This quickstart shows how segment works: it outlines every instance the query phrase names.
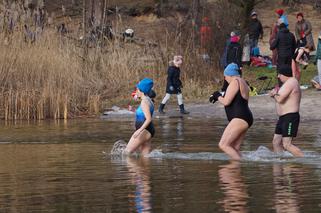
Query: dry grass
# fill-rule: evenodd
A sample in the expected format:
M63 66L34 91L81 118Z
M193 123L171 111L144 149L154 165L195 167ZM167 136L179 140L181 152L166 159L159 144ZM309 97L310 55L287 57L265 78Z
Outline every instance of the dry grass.
M212 61L212 64L207 64L202 60L197 42L197 34L192 26L192 22L189 18L183 23L177 23L178 17L172 17L167 20L161 19L157 25L158 33L153 34L153 29L149 28L152 41L158 41L158 47L151 47L147 45L139 45L132 43L125 43L118 40L107 42L105 48L95 47L91 48L85 58L83 48L73 40L62 38L52 29L46 29L36 42L32 44L25 42L21 30L17 30L12 34L0 33L0 118L7 120L29 119L64 119L82 116L96 115L114 104L121 104L126 105L131 99L130 94L139 80L145 77L150 77L154 79L155 84L154 88L158 95L157 100L161 99L165 89L168 63L175 54L182 54L184 58L184 64L182 68L183 93L187 100L197 100L206 98L214 89L219 87L222 74L217 67L217 60ZM122 30L127 25L116 19L112 23ZM145 27L143 20L135 20ZM226 32L220 32L224 37ZM224 9L217 11L223 13ZM214 48L219 44L213 44ZM222 50L216 49L217 53Z
M116 102L125 103L131 99L129 95L137 82L144 77L152 77L155 82L155 88L159 98L164 90L166 81L168 59L176 52L168 46L174 47L175 43L164 45L157 48L141 47L134 44L126 44L116 41L110 44L103 52L98 48L92 48L89 52L88 58L84 61L81 57L83 50L66 39L62 39L55 33L48 31L35 43L31 44L24 42L20 33L16 33L10 36L10 40L6 42L4 37L0 38L0 46L1 50L0 55L0 117L7 120L26 119L44 119L51 118L55 119L68 118L84 115L88 116L97 114L107 107ZM185 64L182 68L182 76L184 83L184 94L189 99L204 96L204 91L208 91L212 82L209 77L209 67L205 67L196 52L188 51L189 45L186 45L186 49L182 50L185 55ZM208 81L200 81L206 77ZM164 55L164 61L160 55Z

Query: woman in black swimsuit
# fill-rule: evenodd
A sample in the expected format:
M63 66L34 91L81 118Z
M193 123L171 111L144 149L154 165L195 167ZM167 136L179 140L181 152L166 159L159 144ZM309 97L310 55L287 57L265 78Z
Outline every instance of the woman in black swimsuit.
M245 135L248 129L253 123L253 117L251 112L248 106L249 92L249 88L245 80L240 77L238 71L239 67L235 63L230 63L224 71L225 80L230 84L227 89L224 98L219 91L213 93L210 98L210 102L214 103L218 101L225 106L226 113L229 123L224 132L219 143L219 148L222 150L234 160L240 160L241 156L240 147L243 141Z

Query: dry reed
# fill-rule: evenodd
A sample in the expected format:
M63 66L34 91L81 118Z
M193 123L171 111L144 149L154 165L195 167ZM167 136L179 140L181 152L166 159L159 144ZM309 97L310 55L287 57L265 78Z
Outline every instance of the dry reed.
M184 85L183 92L185 97L190 100L201 99L205 100L212 90L219 87L219 81L223 77L217 66L217 59L211 62L215 64L204 63L198 48L195 44L197 36L193 29L191 21L187 21L184 26L174 25L163 34L152 39L159 41L158 47L153 47L118 41L108 42L104 48L98 46L89 50L88 54L84 59L82 47L73 40L63 38L52 30L46 29L35 43L31 44L25 41L22 30L18 30L9 35L5 33L0 33L0 119L15 120L24 119L28 120L55 119L64 119L82 116L96 115L114 103L127 103L131 98L129 94L134 88L136 83L144 77L152 77L155 82L155 90L158 94L158 100L163 94L165 89L168 63L175 54L182 54L184 58L184 64L182 68L182 78Z

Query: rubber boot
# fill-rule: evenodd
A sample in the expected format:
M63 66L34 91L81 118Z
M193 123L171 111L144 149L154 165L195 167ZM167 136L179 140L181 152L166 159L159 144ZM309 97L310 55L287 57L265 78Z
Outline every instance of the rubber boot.
M189 112L185 110L184 105L185 104L181 104L180 106L179 104L180 109L180 113L183 114L189 114Z
M158 110L160 114L165 114L164 110L165 104L163 104L161 103L159 107L159 110Z

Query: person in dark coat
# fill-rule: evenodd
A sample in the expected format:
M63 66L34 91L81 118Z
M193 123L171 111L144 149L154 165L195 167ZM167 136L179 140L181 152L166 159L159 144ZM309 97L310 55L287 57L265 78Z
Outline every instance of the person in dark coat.
M233 63L237 64L239 68L238 73L239 71L240 76L242 76L242 55L243 51L240 42L239 44L240 38L240 36L238 32L234 32L234 31L230 34L231 36L230 41L227 47L227 51L226 58L227 65L225 67L230 64ZM221 90L224 92L225 92L228 86L228 83L225 79L224 82L223 86Z
M287 29L285 24L282 21L282 19L279 19L279 30L276 37L272 42L270 46L270 50L272 50L277 49L278 55L277 63L277 67L279 67L283 65L290 65L291 67L292 57L296 48L296 43L295 36Z
M168 100L170 99L171 95L176 94L177 96L178 102L180 109L180 113L183 114L188 114L190 113L186 111L184 107L183 100L182 92L181 87L182 89L182 83L180 79L180 67L183 61L183 60L182 56L174 56L173 65L169 66L168 71L167 83L166 90L166 94L161 103L159 107L159 113L165 114L164 113L164 108Z
M251 14L251 18L248 25L248 31L250 42L251 56L253 51L253 47L254 48L258 46L258 40L263 38L263 28L261 23L258 19L257 17L257 13L256 12L252 12Z
M242 48L240 42L239 44L240 39L240 35L236 32L232 32L231 35L230 42L227 49L227 64L233 63L237 64L240 69L242 66Z

